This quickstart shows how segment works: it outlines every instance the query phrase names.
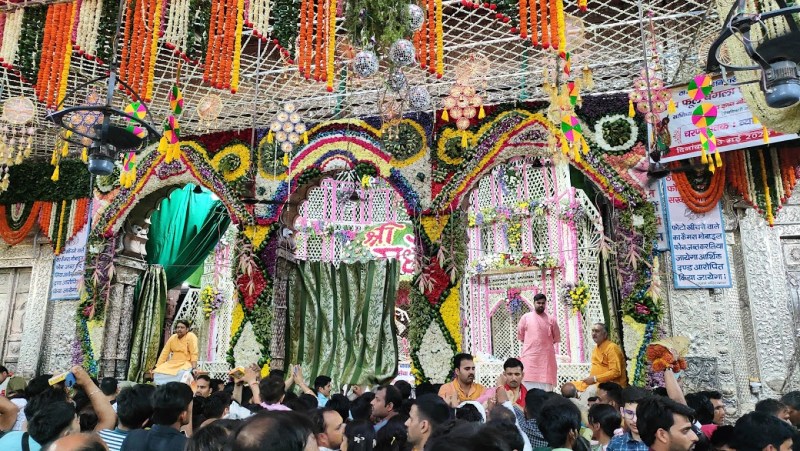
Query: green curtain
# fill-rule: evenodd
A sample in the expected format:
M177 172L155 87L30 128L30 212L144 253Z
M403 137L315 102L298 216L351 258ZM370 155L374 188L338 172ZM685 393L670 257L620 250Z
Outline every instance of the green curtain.
M194 185L188 184L183 188L172 192L169 197L162 200L158 210L152 214L147 246L147 263L162 265L166 273L168 289L180 285L194 273L213 249L230 224L230 218L223 204L218 200L214 200L211 193L205 189L200 193L194 193Z
M166 273L163 267L159 265L150 265L142 277L140 286L131 345L130 363L128 371L128 380L142 382L146 372L153 368L156 363L162 335L167 301L167 282Z
M318 374L332 377L334 385L382 381L392 379L397 373L398 353L394 313L399 267L396 260L334 265L329 263L311 262L300 262L291 277L287 322L287 364L300 363L308 380L313 380Z

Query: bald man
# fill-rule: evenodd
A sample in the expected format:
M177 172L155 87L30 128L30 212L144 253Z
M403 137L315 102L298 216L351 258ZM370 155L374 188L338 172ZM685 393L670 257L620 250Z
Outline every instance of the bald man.
M105 444L97 434L91 434L81 433L79 434L72 434L64 436L53 442L50 446L45 449L48 451L109 451Z

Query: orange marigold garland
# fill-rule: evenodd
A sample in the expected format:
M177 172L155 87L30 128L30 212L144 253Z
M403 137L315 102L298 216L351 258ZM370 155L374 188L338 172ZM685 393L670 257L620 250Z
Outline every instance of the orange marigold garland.
M298 70L307 79L312 78L317 81L326 81L328 90L333 91L333 85L335 60L336 0L301 0L298 48L297 54Z
M72 49L71 37L69 33L65 33L64 30L70 29L74 21L74 3L59 3L48 6L45 22L45 26L38 74L35 86L38 100L43 103L49 108L55 108L62 99L66 88L66 83L70 64Z
M691 185L685 172L676 171L671 174L682 199L689 209L696 213L702 214L710 211L714 209L721 198L724 191L725 183L725 171L717 171L711 174L709 185L705 191L698 191ZM681 163L672 163L671 167L677 169Z
M646 349L646 356L648 361L652 363L654 373L655 372L662 372L669 368L676 373L686 369L687 365L685 358L674 356L672 352L666 347L660 344L649 344Z
M240 0L213 0L212 5L209 33L209 44L206 52L204 64L204 81L219 89L238 89L238 81L240 58L236 59L241 51L241 23L243 27L244 2Z
M163 12L162 0L129 0L126 6L126 12L124 28L122 55L120 67L120 78L126 82L135 93L146 101L151 100L154 71L154 65L157 54L158 39L160 32L161 16Z

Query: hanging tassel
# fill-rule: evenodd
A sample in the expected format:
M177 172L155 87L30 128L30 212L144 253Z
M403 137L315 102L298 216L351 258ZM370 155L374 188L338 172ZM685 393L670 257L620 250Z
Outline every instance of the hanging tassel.
M722 160L719 151L718 151L714 153L715 160L715 164L717 168L723 167L722 166Z
M462 131L462 135L461 144L462 148L466 148L468 144L467 137L467 135L465 131Z
M17 165L21 164L23 161L23 154L21 149L17 154L14 163Z
M708 168L711 173L714 174L716 169L714 164L712 160L711 162L710 160Z
M634 118L635 116L635 111L634 107L633 102L630 98L629 100L629 108L628 115L630 118Z
M594 89L594 86L592 70L587 66L589 65L584 65L582 72L583 84L586 89L590 90Z
M569 146L567 143L567 142L566 138L563 138L559 141L561 141L561 145L560 143L562 154L564 155L568 155L569 151Z
M708 164L709 161L707 155L707 144L703 144L702 146L701 144L701 163L704 164Z
M283 166L287 167L288 169L289 163L289 154L287 151L283 156Z
M67 157L68 155L69 150L69 146L68 142L65 141L62 146L61 151L61 156L63 157Z
M81 154L81 160L85 163L89 162L88 161L88 151L87 147L83 147Z
M305 144L307 145L309 141L308 133L306 131L303 135L303 139L304 143Z
M50 166L56 166L58 161L58 155L56 151L54 150L52 154L51 160L50 164L52 165Z
M267 143L269 144L273 144L274 140L274 135L272 131L271 130L268 132L267 139Z
M59 166L56 166L54 171L51 177L51 179L53 182L57 182L59 179Z
M481 104L478 115L478 119L484 119L485 117L485 112L483 104Z
M449 116L447 110L448 109L444 109L441 116L441 119L446 122L449 121Z
M762 126L763 140L764 143L767 144L770 142L769 132L766 126Z
M677 109L674 100L671 98L670 97L667 110L669 114L673 114L676 113Z

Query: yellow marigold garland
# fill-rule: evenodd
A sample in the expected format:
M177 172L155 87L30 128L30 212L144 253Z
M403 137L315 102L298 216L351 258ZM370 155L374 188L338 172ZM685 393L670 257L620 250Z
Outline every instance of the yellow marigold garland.
M328 22L329 29L327 35L327 43L326 80L326 88L328 92L333 92L334 74L335 65L334 64L336 40L336 18L337 0L330 0L328 12L329 24Z
M443 7L442 0L436 0L435 4L436 36L436 70L437 78L441 78L444 72L443 59L443 22L442 13Z
M233 64L231 75L231 92L235 94L238 90L240 78L240 73L242 45L242 41L244 4L244 0L237 0L237 17Z
M460 327L460 294L458 289L459 283L456 283L453 288L451 288L447 297L440 307L439 312L445 326L456 345L458 352L462 349L461 345L462 337Z
M155 64L158 51L158 40L161 28L161 19L163 7L163 0L157 0L154 15L150 54L149 66L147 76L147 82L145 94L145 101L149 101L152 100Z
M231 336L234 336L241 327L244 320L244 311L241 303L236 301L234 308L232 312L231 327Z

